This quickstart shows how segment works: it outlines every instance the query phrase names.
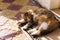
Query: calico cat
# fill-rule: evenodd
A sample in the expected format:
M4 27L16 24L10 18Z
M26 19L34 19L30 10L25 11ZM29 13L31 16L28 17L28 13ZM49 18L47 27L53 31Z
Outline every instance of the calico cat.
M27 28L31 25L33 25L32 28L33 26L35 27L32 29L28 30L28 33L31 35L40 35L41 33L42 32L46 30L47 31L51 31L57 28L58 28L59 24L58 20L57 20L51 12L46 9L42 8L38 8L40 9L36 9L35 11L31 10L27 11L24 15L23 14L22 21L20 20L18 21L18 25L21 26L21 24L25 23L26 21L26 24L21 28L25 29L29 29ZM35 26L33 24L36 23L38 25Z

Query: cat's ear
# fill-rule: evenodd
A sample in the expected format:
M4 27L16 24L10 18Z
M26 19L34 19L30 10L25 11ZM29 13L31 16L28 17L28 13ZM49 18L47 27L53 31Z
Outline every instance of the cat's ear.
M33 15L34 13L34 11L30 9L29 11L28 9L28 14Z

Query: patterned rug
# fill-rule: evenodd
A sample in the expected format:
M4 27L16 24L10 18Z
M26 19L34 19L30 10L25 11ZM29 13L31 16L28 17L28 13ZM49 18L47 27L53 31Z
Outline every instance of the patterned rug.
M40 7L37 7L35 2L31 0L0 0L0 11L2 11L2 14L0 15L2 15L9 18L13 19L17 19L17 21L20 17L20 14L23 13L24 13L28 10L30 9L34 10Z
M16 21L15 20L12 21L12 20L9 20L7 21L6 18L8 19L15 19L17 20L20 19L20 15L21 13L24 13L30 9L34 10L38 8L40 8L36 6L36 3L33 1L32 0L0 0L0 16L4 16L4 17L0 17L0 40L29 40L24 33L18 34L17 36L16 34L18 31L15 32L14 30L15 30L15 26L18 28L15 24L16 24ZM14 29L13 31L10 30ZM19 31L21 31L20 29ZM5 18L5 17L7 17ZM2 19L2 18L4 18ZM13 35L13 34L15 34ZM5 21L6 20L6 21ZM15 22L14 21L15 21Z

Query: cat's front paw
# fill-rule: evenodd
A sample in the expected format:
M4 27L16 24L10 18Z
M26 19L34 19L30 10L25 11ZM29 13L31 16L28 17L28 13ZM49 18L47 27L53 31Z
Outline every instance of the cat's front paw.
M31 33L32 36L38 35L39 36L40 35L40 31L37 30Z
M35 28L33 29L28 30L29 35L30 34L38 29Z

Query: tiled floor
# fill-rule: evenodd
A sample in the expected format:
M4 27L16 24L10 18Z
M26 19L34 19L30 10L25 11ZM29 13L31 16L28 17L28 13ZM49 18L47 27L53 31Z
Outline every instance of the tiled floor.
M45 36L41 37L42 40L60 40L60 29L58 29L53 32Z
M60 8L56 8L58 9L53 9L54 13L55 11L60 17Z

